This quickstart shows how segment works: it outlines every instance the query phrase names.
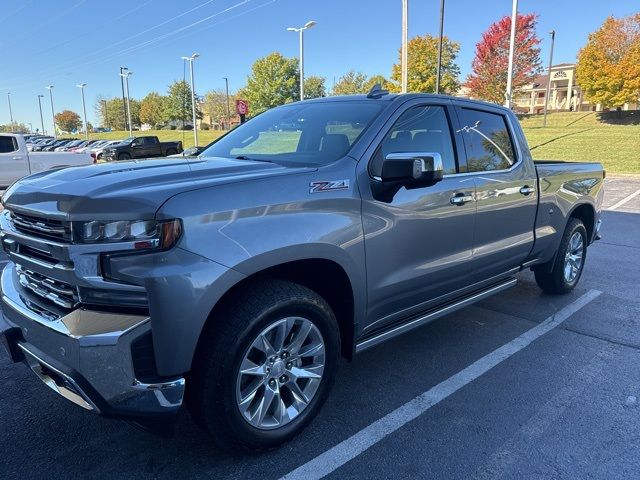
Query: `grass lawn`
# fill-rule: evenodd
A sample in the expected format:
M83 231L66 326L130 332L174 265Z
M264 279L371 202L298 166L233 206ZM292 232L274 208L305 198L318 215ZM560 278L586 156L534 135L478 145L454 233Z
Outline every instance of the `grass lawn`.
M626 116L619 120L613 112L605 114L590 112L564 112L548 114L546 127L542 127L542 115L529 116L520 120L535 160L597 161L603 164L608 173L627 173L640 174L640 112L621 112ZM161 141L171 141L182 140L184 148L191 147L194 143L193 131L164 130L153 130L142 132L134 132L134 135L157 135ZM204 145L219 137L223 132L210 130L198 132L200 145ZM119 139L128 137L128 132L119 132L92 134L91 138Z

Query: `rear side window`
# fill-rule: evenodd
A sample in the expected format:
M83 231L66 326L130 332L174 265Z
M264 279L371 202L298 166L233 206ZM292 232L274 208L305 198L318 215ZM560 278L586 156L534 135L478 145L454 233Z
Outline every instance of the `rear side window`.
M508 169L516 163L515 150L505 119L503 115L473 109L459 108L459 113L461 129L467 156L467 168L468 172L501 170Z
M18 150L17 142L14 137L6 136L0 136L0 153L9 153L14 152Z
M416 152L431 153L439 153L442 158L445 174L456 174L456 162L451 133L445 109L441 106L416 106L410 108L401 115L385 137L375 154L370 166L370 172L375 178L381 175L383 159L390 153Z

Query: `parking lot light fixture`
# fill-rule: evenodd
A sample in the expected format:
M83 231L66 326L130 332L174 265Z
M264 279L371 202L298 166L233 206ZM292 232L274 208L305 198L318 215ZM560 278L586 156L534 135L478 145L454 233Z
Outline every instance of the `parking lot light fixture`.
M11 103L10 92L7 92L8 106L10 115L11 129L12 133L14 130L14 119L13 119Z
M57 135L55 123L55 117L53 101L52 91L54 87L53 85L48 85L45 89L49 90L51 107L51 108L53 127L53 135L54 139L57 139Z
M316 25L316 21L309 21L302 27L288 27L287 31L299 32L299 67L300 81L300 100L304 100L304 31Z
M194 71L193 64L194 60L200 56L200 53L195 53L188 57L180 57L184 60L189 62L190 71L191 89L192 111L192 117L194 136L194 146L197 147L198 145L198 134L196 120L196 101L195 97L194 76Z
M45 135L46 135L46 131L45 130L43 117L42 110L41 99L44 98L44 95L38 93L37 98L38 96L39 110L41 120L42 134Z
M84 118L84 123L85 137L88 141L89 136L88 135L88 127L86 109L84 93L84 87L88 84L84 83L83 83L75 85L81 90L82 103Z
M124 78L125 89L126 95L126 106L128 123L129 131L129 136L131 137L133 136L132 131L131 114L130 105L129 82L129 77L134 73L131 71L127 71L124 73L120 73L120 76Z

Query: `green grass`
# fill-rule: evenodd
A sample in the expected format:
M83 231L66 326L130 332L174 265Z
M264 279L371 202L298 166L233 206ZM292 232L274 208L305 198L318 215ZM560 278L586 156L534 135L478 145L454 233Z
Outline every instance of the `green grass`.
M521 122L534 158L540 160L591 161L602 163L608 173L625 173L640 174L640 112L622 112L623 118L618 118L614 112L602 114L591 112L562 113L550 113L547 118L547 127L542 127L542 115L526 116ZM151 130L143 132L134 132L134 135L157 135L161 141L182 141L185 149L194 144L192 131ZM204 145L219 137L224 131L198 131L200 144ZM91 138L120 139L128 136L128 132L121 131L97 134L92 134Z
M640 174L640 126L636 112L623 112L623 118L617 118L615 112L604 114L577 112L550 113L547 118L547 127L542 127L543 121L542 115L530 116L520 120L535 160L591 161L601 162L608 173L625 173Z

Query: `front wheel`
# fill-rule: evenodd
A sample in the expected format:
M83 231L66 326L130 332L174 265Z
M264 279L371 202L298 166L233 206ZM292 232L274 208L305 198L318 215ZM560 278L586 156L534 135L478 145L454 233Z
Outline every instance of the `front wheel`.
M541 268L534 270L536 282L541 289L547 293L556 294L562 294L570 292L577 284L584 268L587 250L587 231L582 221L576 218L570 218L564 233L555 259L551 270Z
M131 155L127 153L120 153L117 158L119 159L117 160L127 160L131 159Z
M190 380L188 403L196 421L222 446L261 450L273 448L297 435L315 416L327 397L336 372L339 353L339 332L334 314L324 299L314 292L298 284L275 280L256 284L233 299L205 333L200 343Z

